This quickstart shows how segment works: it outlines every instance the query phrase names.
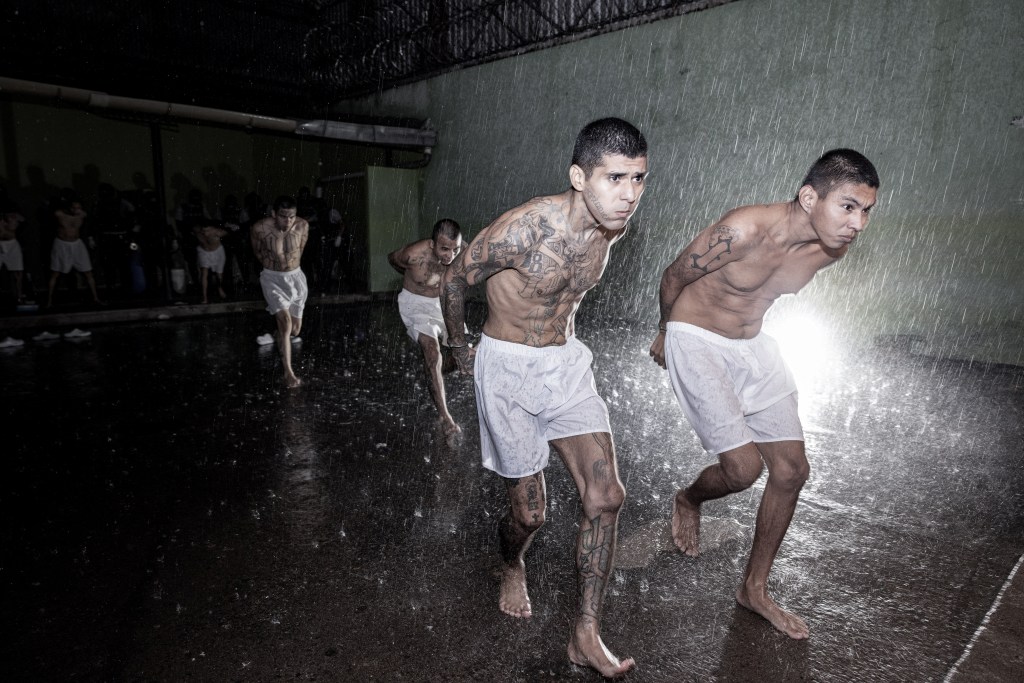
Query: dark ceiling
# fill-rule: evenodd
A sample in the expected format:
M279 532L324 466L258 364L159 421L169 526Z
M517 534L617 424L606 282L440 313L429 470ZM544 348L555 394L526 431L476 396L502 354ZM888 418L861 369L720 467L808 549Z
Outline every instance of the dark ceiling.
M5 0L0 12L0 76L104 92L108 94L295 118L325 118L331 102L432 76L450 70L510 56L732 1L724 0L173 0L78 2L67 0Z

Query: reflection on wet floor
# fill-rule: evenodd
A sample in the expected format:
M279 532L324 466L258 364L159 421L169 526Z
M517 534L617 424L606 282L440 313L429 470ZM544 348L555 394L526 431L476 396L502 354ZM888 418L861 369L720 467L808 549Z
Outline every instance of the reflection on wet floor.
M254 340L268 325L263 314L93 327L87 340L36 342L0 353L9 437L3 490L5 608L12 628L3 642L9 680L354 680L467 681L596 680L595 674L569 665L564 652L575 599L572 549L579 506L573 484L556 458L548 470L549 516L528 557L535 617L522 623L497 612L495 528L504 508L502 484L480 468L472 388L468 378L449 377L450 409L467 434L455 448L445 444L413 349L392 305L381 303L309 310L295 367L307 384L296 392L281 388L277 354L263 352ZM732 596L745 564L763 479L748 492L705 505L704 555L692 559L672 550L667 524L673 494L709 462L679 412L663 374L647 357L648 339L631 323L583 318L577 333L594 350L598 387L609 403L627 500L620 523L621 550L605 611L605 640L615 652L639 662L629 681L941 681L963 652L1024 549L1024 466L1021 461L1024 370L926 358L887 349L847 349L801 375L801 400L812 472L774 570L771 590L812 625L810 641L793 642L735 604Z

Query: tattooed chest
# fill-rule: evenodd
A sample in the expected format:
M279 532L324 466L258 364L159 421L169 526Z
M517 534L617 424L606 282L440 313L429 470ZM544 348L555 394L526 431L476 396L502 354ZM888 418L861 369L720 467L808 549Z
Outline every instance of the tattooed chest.
M607 250L594 247L579 247L559 242L552 244L544 243L529 252L520 270L524 283L521 294L525 296L546 299L553 303L558 300L577 299L596 285L604 271L607 261Z

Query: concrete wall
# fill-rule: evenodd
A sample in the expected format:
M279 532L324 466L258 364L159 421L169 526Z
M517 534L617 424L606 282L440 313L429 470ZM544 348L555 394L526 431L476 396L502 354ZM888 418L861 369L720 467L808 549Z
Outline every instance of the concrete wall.
M789 199L810 163L827 148L856 147L874 161L884 181L872 225L845 261L824 273L795 299L780 302L775 309L798 308L816 317L842 338L868 344L880 336L920 335L929 352L1021 364L1024 329L1024 129L1010 123L1024 112L1024 3L1014 0L856 0L824 3L813 0L743 0L720 7L452 73L367 98L339 103L338 111L430 117L441 139L425 175L421 220L425 224L450 214L472 235L502 211L534 195L565 189L573 136L587 121L612 114L639 124L651 143L651 182L628 236L617 248L604 282L584 305L597 312L656 323L655 291L661 270L699 229L735 205Z

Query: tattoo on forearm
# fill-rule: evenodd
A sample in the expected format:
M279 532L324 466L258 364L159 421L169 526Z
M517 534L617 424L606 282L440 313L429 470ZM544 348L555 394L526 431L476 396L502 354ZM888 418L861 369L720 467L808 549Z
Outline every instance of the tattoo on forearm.
M443 316L450 338L455 336L456 340L463 338L465 327L465 280L454 280L442 286L441 295L441 302L443 309Z

